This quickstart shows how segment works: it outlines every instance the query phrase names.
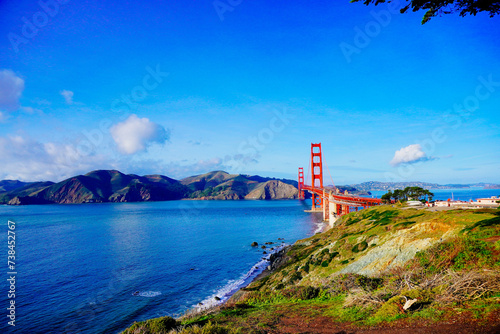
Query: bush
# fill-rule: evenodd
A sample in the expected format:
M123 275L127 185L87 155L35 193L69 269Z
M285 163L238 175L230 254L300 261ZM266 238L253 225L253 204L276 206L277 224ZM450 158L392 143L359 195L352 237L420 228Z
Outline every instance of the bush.
M357 253L365 250L368 246L368 245L366 241L362 241L362 242L357 244L352 248L352 252Z
M166 316L164 317L157 318L146 320L147 321L136 322L130 327L123 332L123 334L147 334L166 333L170 330L174 328L178 325L177 321L171 317Z
M232 329L215 324L214 324L209 321L208 323L201 327L197 325L192 326L188 327L178 330L172 330L167 334L233 334L240 333L240 329Z
M393 320L397 319L398 316L404 313L402 308L404 300L404 298L400 296L395 296L390 299L381 306L374 315L374 319L381 321L387 320L385 321Z
M357 285L363 289L363 290L368 291L376 290L377 289L383 285L384 281L382 278L371 278L366 276L360 275L359 276L355 278L357 279L355 281Z
M310 286L294 286L286 289L282 291L283 296L289 299L294 299L307 300L316 298L320 294L321 290L322 289Z
M296 281L300 281L302 278L301 274L299 274L301 273L297 271L293 273L290 277L289 283L290 282L292 284Z

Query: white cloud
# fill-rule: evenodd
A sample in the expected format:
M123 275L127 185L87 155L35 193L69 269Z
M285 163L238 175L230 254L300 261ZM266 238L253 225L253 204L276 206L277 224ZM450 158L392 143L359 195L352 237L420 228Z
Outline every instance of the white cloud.
M44 180L59 181L75 175L88 172L94 169L107 168L113 168L108 158L97 155L83 155L73 144L47 143L43 143L27 137L17 136L9 136L7 137L0 137L0 155L2 158L3 164L0 170L0 179L16 179L26 181L37 181Z
M67 104L73 104L73 100L74 92L67 90L62 90L60 93L64 98Z
M0 71L0 109L8 111L13 111L19 109L19 100L21 96L24 89L24 80L18 77L12 70L4 69Z
M133 154L137 152L146 150L148 145L154 142L160 143L161 144L166 142L169 138L168 132L160 125L150 121L148 118L139 118L133 114L128 119L113 126L110 129L111 134L118 147L119 151L125 154Z
M396 166L403 164L408 164L415 163L421 161L425 161L437 159L434 157L428 157L422 149L421 144L413 144L406 147L400 148L402 149L396 151L394 156L390 163L391 165Z

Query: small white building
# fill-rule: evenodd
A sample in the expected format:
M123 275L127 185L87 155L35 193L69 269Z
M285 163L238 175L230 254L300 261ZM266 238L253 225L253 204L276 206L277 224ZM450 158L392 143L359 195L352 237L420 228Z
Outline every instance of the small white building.
M453 200L448 199L447 201L436 201L434 202L434 206L439 207L448 207L457 206L461 206L465 205L470 204L470 202L455 200L451 201Z
M477 203L480 204L493 205L497 204L500 205L500 197L493 196L489 198L481 198L477 199Z
M467 201L453 200L449 199L446 201L435 201L433 206L438 207L445 207L468 208L489 208L496 207L500 206L500 197L492 197L490 198L481 198L474 202L472 200L468 202Z

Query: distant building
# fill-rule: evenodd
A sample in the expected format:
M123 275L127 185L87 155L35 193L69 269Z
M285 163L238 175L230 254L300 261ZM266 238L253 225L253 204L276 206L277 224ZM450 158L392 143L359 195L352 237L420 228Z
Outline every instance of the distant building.
M494 205L496 204L500 205L500 198L495 196L490 197L492 198L481 198L477 199L477 203L490 205Z
M471 203L472 202L470 202L455 200L448 199L447 201L436 201L434 202L434 206L439 207L443 207L460 206L467 205Z
M465 201L453 200L449 199L446 201L435 201L433 206L440 207L445 207L478 208L488 208L500 206L500 198L496 197L489 198L483 198L479 199L475 202L471 201Z

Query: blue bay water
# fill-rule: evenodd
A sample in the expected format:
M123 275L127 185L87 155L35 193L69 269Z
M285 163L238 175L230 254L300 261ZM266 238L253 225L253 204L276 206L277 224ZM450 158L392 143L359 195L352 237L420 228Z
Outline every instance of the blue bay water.
M0 206L0 241L5 252L0 298L2 312L0 332L33 333L117 333L136 321L167 315L177 315L202 302L214 301L215 295L225 298L227 293L250 280L256 274L255 265L264 266L262 249L249 246L254 240L261 244L269 241L281 243L277 238L284 238L287 244L311 235L321 226L321 215L303 212L310 207L310 202L291 201L174 201L164 202L66 205ZM7 275L7 223L9 219L16 223L16 330L7 325L8 290Z
M500 196L500 189L485 189L478 187L474 187L470 188L444 189L429 189L434 195L433 200L443 200L452 199L465 201L476 200L479 198L489 198L493 196ZM379 198L388 191L371 191L373 197Z

